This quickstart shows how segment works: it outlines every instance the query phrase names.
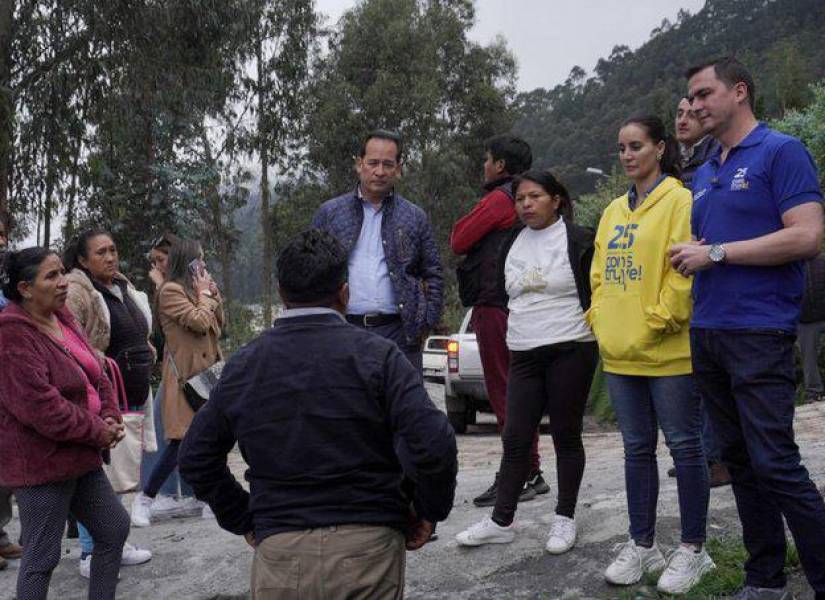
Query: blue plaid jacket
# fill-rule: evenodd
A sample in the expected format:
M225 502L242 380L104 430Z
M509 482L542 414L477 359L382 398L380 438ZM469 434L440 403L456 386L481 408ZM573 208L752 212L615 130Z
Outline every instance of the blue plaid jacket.
M382 225L382 235L387 263L406 338L409 345L418 345L422 333L433 328L441 318L443 307L443 271L438 250L427 215L422 209L394 192L384 201ZM362 203L355 190L325 202L315 214L311 226L327 231L339 240L350 254L353 250L360 234L363 221Z

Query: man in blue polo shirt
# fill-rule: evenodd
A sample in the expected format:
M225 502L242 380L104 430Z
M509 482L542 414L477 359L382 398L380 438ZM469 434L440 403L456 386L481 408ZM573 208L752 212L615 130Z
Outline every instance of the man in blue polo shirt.
M802 260L818 254L823 236L822 196L813 159L799 140L772 130L754 117L754 81L745 67L733 58L724 58L689 69L689 100L705 131L719 140L721 147L696 173L693 183L694 201L692 219L694 242L675 245L670 252L673 266L686 276L695 274L691 347L695 380L710 410L722 450L722 459L729 467L749 560L745 563L746 585L738 599L789 599L784 572L785 542L783 515L794 538L805 573L818 599L825 598L825 504L801 461L793 430L795 387L793 352L803 290Z

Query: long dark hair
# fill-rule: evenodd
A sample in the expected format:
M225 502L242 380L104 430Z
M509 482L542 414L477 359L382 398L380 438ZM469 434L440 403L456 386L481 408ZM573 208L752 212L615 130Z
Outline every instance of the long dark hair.
M667 131L663 122L658 116L652 115L641 115L631 117L622 123L621 128L625 127L632 124L641 127L655 144L663 141L665 144L665 148L659 163L662 172L673 177L679 178L681 174L681 168L679 148L678 143L674 136L670 135Z
M567 189L550 171L530 170L515 177L513 181L513 195L515 196L521 183L525 181L530 181L542 187L550 196L559 196L561 200L556 214L569 223L573 223L573 204Z
M112 234L106 228L91 228L83 231L73 237L67 246L64 252L63 259L64 266L67 271L75 269L80 269L88 273L88 271L81 265L80 260L81 256L84 260L88 260L88 242L92 239L98 236L104 235L113 240Z
M50 256L58 254L52 250L44 247L30 247L19 251L7 253L0 269L0 279L4 296L9 300L17 303L21 302L22 297L18 289L18 284L24 281L30 283L34 282L41 264Z
M192 274L189 269L189 265L193 260L201 258L203 253L200 243L194 240L180 239L177 243L171 246L167 271L167 282L174 282L183 286L184 290L194 298L198 297L194 287Z

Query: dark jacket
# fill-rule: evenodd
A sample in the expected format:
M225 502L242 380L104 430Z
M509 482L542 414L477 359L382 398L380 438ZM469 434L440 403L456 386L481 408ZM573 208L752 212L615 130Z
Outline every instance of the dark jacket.
M10 303L0 314L0 458L0 484L4 487L25 487L77 478L100 467L102 463L101 449L107 447L105 417L112 417L119 421L120 417L108 379L104 376L93 382L101 397L101 415L93 415L87 408L86 380L79 364L59 343L40 331L27 313L15 303ZM85 336L71 314L65 309L57 314L61 322L72 328L85 343ZM88 350L94 354L92 347L86 342Z
M709 135L695 148L692 156L687 163L682 165L682 170L680 179L686 189L692 190L692 183L693 177L698 168L706 162L717 152L720 145L716 139Z
M567 232L568 248L568 257L571 265L578 294L583 311L588 311L591 302L590 270L594 252L595 232L591 229L564 220ZM506 297L504 268L508 252L523 228L521 225L510 232L510 237L502 247L498 280L498 284Z
M489 232L476 244L471 248L464 259L457 267L457 277L460 300L465 307L480 305L495 306L506 309L508 300L495 275L503 268L500 264L502 246L507 243L512 244L512 233L514 228L518 228L518 218L515 224L505 229L497 229ZM512 179L505 181L500 181L494 186L488 188L488 193L481 203L499 194L513 204Z
M382 235L387 263L397 304L402 320L407 343L411 345L419 345L422 332L433 328L440 320L443 308L443 272L438 250L429 221L423 210L397 194L393 194L384 201L382 224ZM352 252L358 240L363 223L363 210L362 201L354 191L325 202L315 214L311 226L329 232L343 244L348 254Z
M825 321L825 254L821 254L805 262L805 288L802 303L800 323L808 323Z
M345 524L371 524L405 528L410 501L400 492L404 475L416 483L414 501L418 514L431 521L444 520L452 509L457 465L455 437L445 415L432 404L418 374L393 342L346 323L334 313L277 319L272 328L231 357L207 405L198 412L180 449L179 466L184 479L192 485L198 498L209 503L222 527L238 535L254 530L257 541L279 532ZM248 468L246 476L251 492L244 491L226 468L226 457L237 441Z

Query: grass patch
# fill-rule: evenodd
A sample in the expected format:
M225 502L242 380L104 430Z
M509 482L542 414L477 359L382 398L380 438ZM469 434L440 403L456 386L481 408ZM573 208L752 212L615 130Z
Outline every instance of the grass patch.
M705 575L701 582L689 592L678 597L693 600L704 600L734 595L744 585L744 563L747 558L747 553L740 538L711 538L707 543L707 550L717 566L716 569ZM619 591L608 597L620 600L638 600L654 598L670 598L671 596L656 592L656 585L659 573L645 574L640 586ZM800 569L799 557L795 546L789 545L786 554L786 574Z

